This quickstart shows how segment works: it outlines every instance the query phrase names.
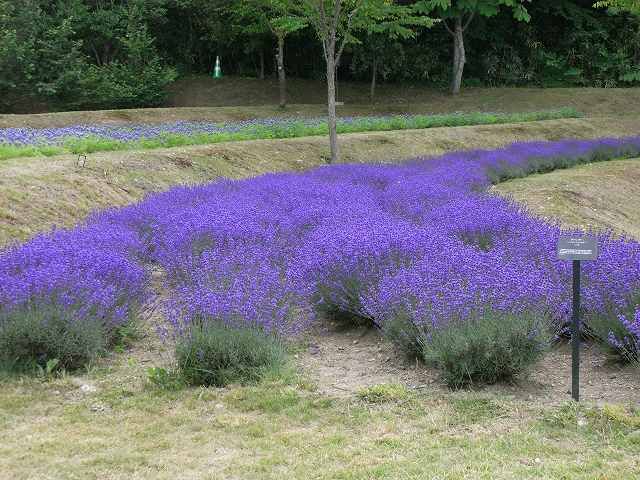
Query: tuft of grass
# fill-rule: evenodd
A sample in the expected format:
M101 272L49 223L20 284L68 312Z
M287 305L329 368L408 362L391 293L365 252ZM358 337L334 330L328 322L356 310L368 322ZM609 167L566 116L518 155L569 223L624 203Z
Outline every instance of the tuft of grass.
M542 424L555 433L562 434L568 432L584 432L598 438L617 438L624 444L636 445L640 444L640 411L638 406L626 406L618 404L606 404L600 407L571 402L543 412Z
M379 384L364 388L358 391L356 395L358 398L368 403L374 404L378 404L403 401L410 397L410 392L404 385L398 384Z
M464 397L456 397L451 402L458 423L467 425L481 422L493 419L498 418L504 415L504 406L492 399L478 396L466 396Z
M141 150L214 144L223 142L268 139L281 139L328 135L327 121L312 126L300 120L269 126L251 126L236 132L202 133L190 135L167 134L154 138L150 138L127 142L98 137L68 138L59 145L48 145L44 144L22 146L0 143L0 160L19 157L48 156L68 153L77 154L130 150ZM504 124L575 118L582 118L582 114L572 108L562 108L555 110L520 113L487 113L481 112L432 115L395 115L387 117L357 117L348 121L339 121L337 128L339 134L351 133L466 126Z
M191 385L214 386L220 387L233 383L254 383L283 369L286 363L286 350L281 341L275 337L254 329L244 328L232 328L220 322L202 322L202 324L192 326L190 330L179 339L176 345L176 356L180 372L186 382Z

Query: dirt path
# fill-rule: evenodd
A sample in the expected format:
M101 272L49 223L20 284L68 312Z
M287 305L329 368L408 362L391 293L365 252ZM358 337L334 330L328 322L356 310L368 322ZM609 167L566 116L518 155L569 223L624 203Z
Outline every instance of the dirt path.
M335 396L349 396L364 388L378 384L403 384L407 387L425 392L444 393L449 391L440 379L437 371L422 364L409 362L400 354L394 346L380 336L377 331L369 329L342 331L331 326L315 327L310 335L307 351L298 355L298 362L302 368L316 383L320 392ZM584 344L582 352L581 398L585 401L598 404L611 403L640 404L640 369L633 367L623 367L606 361L606 354L596 345ZM553 349L533 369L528 377L513 385L500 384L482 389L482 391L499 396L534 402L541 405L557 405L569 400L571 353L569 347L563 344Z

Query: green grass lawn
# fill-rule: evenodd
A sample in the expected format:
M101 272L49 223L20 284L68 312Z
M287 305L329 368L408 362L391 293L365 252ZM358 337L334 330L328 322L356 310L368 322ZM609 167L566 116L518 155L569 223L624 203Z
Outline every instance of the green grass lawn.
M0 470L15 480L42 478L71 479L284 479L585 479L639 479L640 465L640 412L620 406L593 407L564 404L553 406L515 400L504 394L464 392L444 394L411 389L398 385L379 385L344 398L319 394L305 378L292 374L282 380L265 381L259 385L221 389L199 388L167 392L145 382L142 366L124 356L106 368L93 370L80 378L67 377L45 381L30 379L2 383L0 398Z

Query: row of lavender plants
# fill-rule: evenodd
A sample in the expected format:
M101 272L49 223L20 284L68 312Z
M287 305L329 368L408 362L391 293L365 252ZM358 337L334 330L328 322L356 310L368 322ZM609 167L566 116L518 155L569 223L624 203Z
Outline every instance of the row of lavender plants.
M223 141L296 137L328 134L327 118L270 118L220 123L196 121L182 121L153 124L91 125L77 125L55 128L0 128L0 159L15 157L69 153L88 153L129 149L145 149L216 143ZM523 113L489 113L485 112L432 115L393 115L344 117L338 118L338 133L431 128L438 127L522 122L581 117L578 112L569 107L557 110Z
M285 338L302 332L318 318L329 314L369 321L407 349L444 368L454 386L474 379L493 381L516 374L548 345L569 318L570 264L556 260L555 246L562 229L533 217L519 205L487 193L490 184L510 177L601 160L640 156L640 138L636 138L515 144L499 150L457 152L434 158L417 159L398 165L334 165L300 173L271 174L243 181L220 181L202 186L176 188L125 208L103 212L73 230L44 235L23 245L10 248L0 255L0 331L45 308L64 312L68 325L99 322L110 331L126 322L148 296L148 265L159 265L165 270L169 297L165 303L167 321L162 334L183 339L193 335L194 327L211 324L250 328ZM601 258L584 266L585 332L595 336L626 359L638 359L640 346L640 243L600 233ZM515 351L523 354L504 365L504 356ZM489 365L479 362L493 348L494 359ZM40 355L53 355L42 345Z

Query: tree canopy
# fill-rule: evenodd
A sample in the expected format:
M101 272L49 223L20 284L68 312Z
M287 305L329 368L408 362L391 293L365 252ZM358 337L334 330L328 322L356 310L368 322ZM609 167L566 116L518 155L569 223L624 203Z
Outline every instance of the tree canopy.
M475 86L630 86L640 84L640 13L639 0L400 0L232 0L32 0L19 2L0 0L0 108L4 111L29 110L43 103L54 109L152 106L163 103L165 89L178 75L211 72L217 56L222 57L225 74L326 79L327 67L321 32L313 8L322 5L328 15L337 3L343 12L356 12L353 16L341 14L336 33L335 69L341 80L370 81L374 95L376 81L429 84L437 88Z

